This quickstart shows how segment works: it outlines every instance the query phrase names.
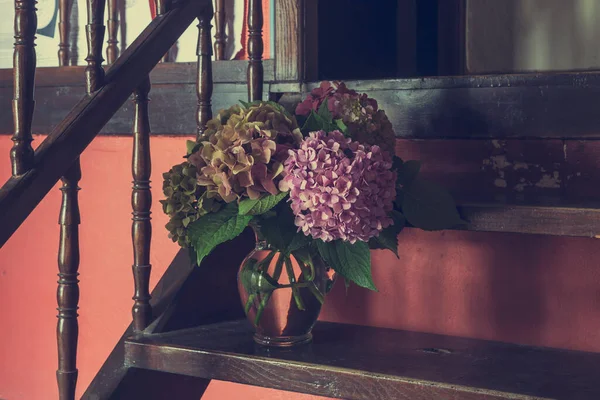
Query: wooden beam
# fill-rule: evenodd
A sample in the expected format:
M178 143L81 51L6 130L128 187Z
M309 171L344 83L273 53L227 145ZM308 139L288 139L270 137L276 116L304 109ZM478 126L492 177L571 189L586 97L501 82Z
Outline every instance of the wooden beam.
M69 67L42 67L37 69L36 80L36 89L44 87L60 88L85 86L85 82L80 79L83 74L85 66L73 66ZM197 72L197 62L187 62L185 63L160 63L152 71L150 76L153 84L176 84L195 83ZM212 61L214 83L246 83L246 70L248 63L244 60L229 60L225 61ZM0 69L0 88L13 88L13 74L12 69ZM265 71L265 83L272 83L274 79L274 60L263 60Z
M501 139L506 138L600 138L600 115L595 105L600 95L600 73L596 72L474 76L362 81L349 81L348 86L376 98L380 107L385 110L393 124L397 136L403 138ZM195 130L195 119L169 118L181 114L181 105L196 104L194 85L196 75L195 64L171 64L158 65L152 76L154 87L152 99L153 106L162 109L163 113L150 115L153 131L158 134L187 135ZM37 114L33 122L32 133L45 133L61 119L76 102L83 90L81 80L64 86L51 86L63 79L68 79L72 66L65 70L40 68L37 75L36 102L46 112ZM246 97L237 93L240 88L233 80L245 81L245 62L222 61L213 63L215 87L214 111L227 107ZM127 103L103 132L114 134L129 134L131 105ZM265 91L277 92L296 91L296 102L316 84L289 83L266 86ZM10 106L12 87L6 70L0 70L0 108L6 109ZM12 132L12 119L9 113L0 113L0 133ZM266 65L273 60L265 60Z
M193 136L196 131L196 125L194 115L196 113L197 101L195 83L181 84L162 84L153 82L153 88L151 96L151 108L161 110L161 112L150 112L150 122L153 130L152 135L166 135ZM36 90L38 108L43 106L44 112L37 114L33 122L33 134L46 134L64 118L81 99L83 87L41 87ZM226 108L234 104L239 104L239 100L247 100L247 87L245 83L215 83L212 104L214 112ZM101 134L110 135L131 135L131 116L133 112L133 104L126 101L102 129ZM0 112L0 135L10 133L10 130L3 133L3 126L12 129L12 117ZM10 103L10 98L4 99L4 92L12 94L11 89L0 89L0 108L6 102ZM173 115L189 115L191 118L173 118ZM268 98L266 89L263 98ZM176 63L167 63L162 65L173 65Z

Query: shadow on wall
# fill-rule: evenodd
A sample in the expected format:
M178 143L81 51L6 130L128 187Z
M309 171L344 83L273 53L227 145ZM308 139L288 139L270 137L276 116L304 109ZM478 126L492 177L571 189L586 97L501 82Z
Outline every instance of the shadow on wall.
M541 236L470 232L422 232L408 229L400 235L400 260L384 251L374 251L372 257L374 278L379 294L352 285L346 294L344 286L340 281L329 296L322 314L323 320L517 343L589 351L600 351L599 338L600 320L597 307L599 274L594 265L600 254L594 247L594 239L546 237Z
M492 0L469 0L467 22L467 68L470 73L484 73L555 70L580 70L600 68L600 48L597 44L600 33L600 3L595 0L527 0L507 0L499 2Z

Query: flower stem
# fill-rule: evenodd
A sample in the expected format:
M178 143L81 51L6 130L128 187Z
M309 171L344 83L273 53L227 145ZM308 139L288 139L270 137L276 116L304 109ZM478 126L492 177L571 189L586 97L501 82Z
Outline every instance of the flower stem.
M293 295L296 305L299 310L305 310L305 308L296 280L294 273L292 264L290 258L286 256L285 259L285 265Z
M255 325L258 325L269 300L273 292L266 292L262 297L257 309L257 312L254 321ZM272 276L275 281L278 281L281 275L285 258L283 254L279 252L279 256ZM269 262L267 265L267 269L272 259L274 258L276 251L272 251L267 258L270 257Z
M308 266L299 261L299 265L302 270L304 275L307 275L307 272L310 273L310 279L305 278L308 282L304 283L315 297L321 304L324 304L324 296L321 292L316 285L314 281L315 275L314 265L311 260ZM301 283L297 285L304 285Z

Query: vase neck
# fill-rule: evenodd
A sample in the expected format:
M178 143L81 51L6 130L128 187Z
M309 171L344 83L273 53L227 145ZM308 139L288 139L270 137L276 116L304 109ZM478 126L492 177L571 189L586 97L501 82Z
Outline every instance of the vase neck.
M256 240L255 249L257 251L268 250L272 250L272 248L270 244L264 239L259 239L257 236Z
M253 232L254 230L255 238L255 251L272 250L272 247L267 241L260 233L259 229L257 227L253 226L252 227Z

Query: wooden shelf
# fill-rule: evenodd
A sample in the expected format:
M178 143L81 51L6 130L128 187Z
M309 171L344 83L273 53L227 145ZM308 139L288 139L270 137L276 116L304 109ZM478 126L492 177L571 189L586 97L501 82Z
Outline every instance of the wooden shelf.
M600 237L600 208L592 207L588 205L574 206L545 206L498 204L466 204L459 207L462 217L469 222L465 229L473 231L506 232L564 236L595 237Z
M203 378L215 379L338 398L367 400L402 399L420 400L441 399L525 399L544 398L578 400L600 398L600 354L533 347L437 335L332 323L318 323L314 330L314 343L294 350L263 348L253 343L251 328L244 319L163 334L134 337L125 341L125 362L128 367L147 369Z

